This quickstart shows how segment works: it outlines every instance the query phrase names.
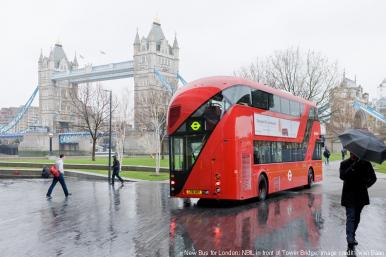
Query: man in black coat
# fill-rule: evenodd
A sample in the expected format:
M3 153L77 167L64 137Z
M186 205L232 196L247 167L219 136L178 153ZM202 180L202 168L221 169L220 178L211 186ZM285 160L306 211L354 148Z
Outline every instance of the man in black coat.
M346 233L348 245L349 248L352 248L359 243L355 239L355 233L359 224L361 211L365 205L369 205L369 197L367 189L373 185L376 181L376 175L370 162L363 160L359 160L359 158L352 153L350 153L350 158L341 162L340 167L340 179L344 181L341 200L341 205L346 208Z
M120 163L117 159L117 156L114 155L113 158L113 164L112 169L113 167L112 180L112 185L114 185L115 176L119 179L123 186L124 181L119 175L120 167Z

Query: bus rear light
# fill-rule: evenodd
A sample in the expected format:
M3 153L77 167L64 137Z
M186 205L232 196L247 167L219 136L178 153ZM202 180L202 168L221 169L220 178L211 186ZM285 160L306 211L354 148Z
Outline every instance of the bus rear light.
M171 187L171 191L174 191L175 190L174 187Z
M215 176L216 180L220 180L220 176L217 172Z
M220 191L221 191L219 187L216 188L216 193L220 193Z
M173 180L170 181L171 185L175 185L175 181Z
M218 181L214 184L217 186L220 186L220 181Z

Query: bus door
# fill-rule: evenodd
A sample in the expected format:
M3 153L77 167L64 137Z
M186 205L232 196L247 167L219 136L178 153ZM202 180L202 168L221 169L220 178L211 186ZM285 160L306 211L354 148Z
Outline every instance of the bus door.
M204 171L203 167L204 165L202 158L199 162L198 157L203 145L205 141L205 135L201 134L194 134L196 135L191 135L171 136L171 167L170 165L171 172L171 178L175 180L174 192L170 192L174 195L180 192L188 178L194 166L197 167L198 172ZM192 183L193 187L187 189L190 190L190 194L200 191L207 190L209 186L206 179L203 178L207 175L205 174L200 175L192 177Z
M253 155L252 157L253 148L251 140L249 138L247 139L240 139L239 142L239 150L237 155L238 157L238 163L239 177L240 194L241 198L251 197L251 195L253 192L253 185L252 175Z

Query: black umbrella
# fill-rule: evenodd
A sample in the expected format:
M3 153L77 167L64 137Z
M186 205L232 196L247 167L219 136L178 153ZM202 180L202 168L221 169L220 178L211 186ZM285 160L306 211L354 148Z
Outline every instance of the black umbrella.
M339 138L342 143L343 147L345 148L354 154L360 159L376 162L381 164L386 158L386 147L383 141L375 136L370 132L366 130L358 129L347 129L343 134L339 135Z

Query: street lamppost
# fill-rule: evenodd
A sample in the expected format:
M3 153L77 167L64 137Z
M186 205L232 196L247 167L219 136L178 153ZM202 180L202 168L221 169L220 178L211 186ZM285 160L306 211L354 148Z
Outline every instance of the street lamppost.
M52 156L52 143L53 133L50 133L48 134L49 138L49 156Z
M108 171L108 180L110 183L111 177L111 154L112 136L112 91L110 90L103 90L110 93L110 101L109 106L110 110L109 117L109 150Z

